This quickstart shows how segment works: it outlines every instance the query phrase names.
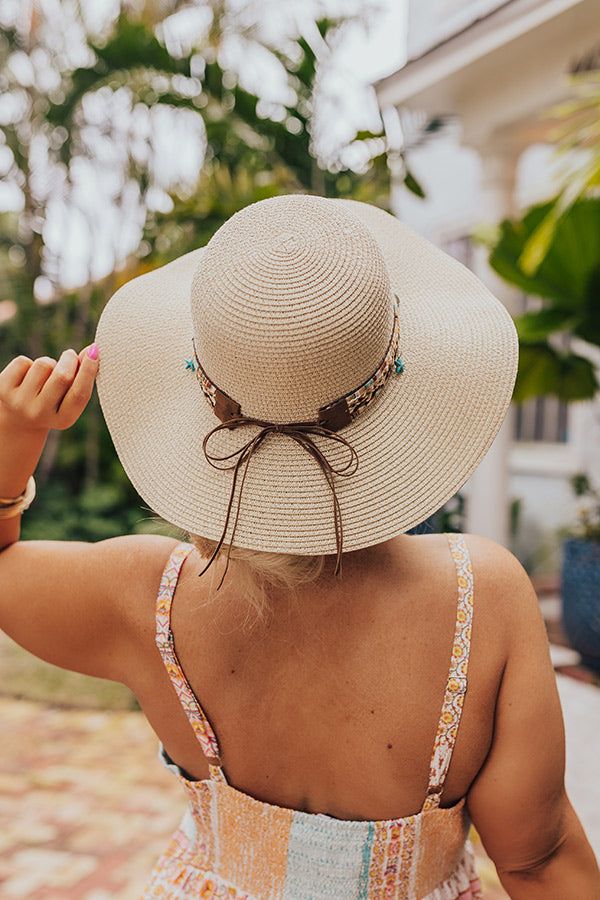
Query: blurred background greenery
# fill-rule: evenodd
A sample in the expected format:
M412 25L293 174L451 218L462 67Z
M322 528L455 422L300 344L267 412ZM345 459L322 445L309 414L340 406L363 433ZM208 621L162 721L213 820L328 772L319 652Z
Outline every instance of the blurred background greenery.
M402 152L389 147L383 131L358 131L336 152L324 156L318 149L319 116L328 102L322 82L333 50L347 26L369 15L319 16L299 29L292 18L284 32L270 38L263 27L269 11L262 4L234 4L219 0L194 4L165 1L114 4L114 14L98 18L91 3L63 3L59 14L48 15L46 6L5 3L0 11L0 188L0 258L0 369L17 354L58 356L65 347L79 349L92 341L103 305L123 282L205 244L227 218L249 203L282 193L305 192L364 200L388 208L391 174L404 180L406 188L420 197L422 190L407 168ZM37 491L35 515L22 518L22 539L95 541L125 533L178 533L146 506L128 479L115 452L95 392L85 413L69 431L51 431L36 473ZM125 687L61 670L31 656L5 636L0 636L0 693L63 705L108 708L137 708L136 700ZM240 75L240 56L251 53L269 63L284 88L285 102L274 102L260 84L248 85ZM437 121L427 122L416 139L425 141L441 127Z
M0 369L16 354L58 356L66 346L78 350L93 339L100 312L112 293L125 281L206 243L224 220L245 205L273 195L297 191L365 200L388 208L390 174L400 172L409 191L422 192L400 153L389 148L383 132L360 131L336 154L324 159L317 149L320 80L336 41L355 16L315 19L309 40L291 27L284 40L271 41L262 33L260 8L248 3L236 12L220 0L194 5L205 17L193 35L193 15L185 29L178 25L179 13L190 13L190 4L171 2L116 5L114 16L100 23L89 18L89 4L67 4L61 18L43 15L34 3L25 17L18 4L8 4L0 16L0 91L3 96L0 130L0 180L19 196L20 210L0 214ZM129 482L114 451L95 393L84 416L68 432L51 432L37 472L38 497L34 516L23 517L22 538L97 540L123 533L170 529L146 507ZM271 103L242 85L237 65L226 51L234 39L245 52L266 54L285 82L287 101ZM73 217L79 226L83 266L70 273L68 263ZM99 265L99 229L112 227L115 235L110 258ZM165 147L165 134L178 135L182 157L192 157L187 167L177 165L177 144ZM434 121L423 126L423 141L440 126Z

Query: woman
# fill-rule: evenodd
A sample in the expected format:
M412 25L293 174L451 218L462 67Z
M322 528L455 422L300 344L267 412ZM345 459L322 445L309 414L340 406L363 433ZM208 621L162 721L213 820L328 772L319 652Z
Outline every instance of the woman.
M504 308L471 273L378 208L363 203L292 194L254 203L228 220L205 247L128 283L110 300L101 317L92 351L55 360L17 357L0 373L2 535L0 627L28 650L58 665L125 683L133 690L159 739L159 759L181 781L190 807L150 876L143 897L375 898L396 897L450 900L482 897L467 833L472 820L511 898L598 900L600 878L594 855L565 792L563 722L543 624L532 585L516 559L499 545L475 535L407 535L457 491L472 473L495 437L510 403L517 362L516 330ZM19 514L31 502L32 474L49 429L70 427L86 406L96 377L102 409L123 466L143 498L188 539L134 534L96 543L19 541Z

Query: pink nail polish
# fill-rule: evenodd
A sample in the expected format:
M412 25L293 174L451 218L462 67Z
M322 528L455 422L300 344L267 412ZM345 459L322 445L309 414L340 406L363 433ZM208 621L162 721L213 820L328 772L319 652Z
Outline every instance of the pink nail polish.
M98 358L98 347L96 342L94 342L88 349L87 353L88 357L89 357L94 360Z

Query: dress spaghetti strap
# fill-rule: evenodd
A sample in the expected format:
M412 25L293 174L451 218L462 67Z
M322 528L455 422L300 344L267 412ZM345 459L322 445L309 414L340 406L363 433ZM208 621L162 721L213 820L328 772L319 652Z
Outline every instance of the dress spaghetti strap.
M473 606L473 570L466 542L462 534L446 533L456 568L458 587L457 609L454 638L448 677L430 763L430 772L427 792L422 811L439 807L445 780L453 752L467 689L467 673L471 641Z
M186 677L176 653L173 633L171 629L171 609L174 594L183 562L194 548L193 543L181 542L172 550L163 572L157 597L156 614L156 644L183 709L199 742L203 753L209 764L210 779L227 783L222 767L220 750L214 731L202 709Z

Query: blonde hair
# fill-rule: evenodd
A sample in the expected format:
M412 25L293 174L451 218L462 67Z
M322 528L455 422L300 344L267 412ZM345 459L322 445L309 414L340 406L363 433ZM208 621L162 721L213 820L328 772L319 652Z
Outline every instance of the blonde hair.
M254 624L265 619L271 608L273 594L278 591L284 591L294 597L299 586L316 582L324 572L326 555L299 555L267 552L236 547L232 545L230 571L233 566L236 572L236 594L244 597L250 610L254 611ZM202 558L210 559L217 545L218 541L188 532L187 539L195 547ZM229 548L227 544L223 544L217 558L226 555ZM209 601L219 599L216 590L210 592ZM247 615L246 624L250 621Z

